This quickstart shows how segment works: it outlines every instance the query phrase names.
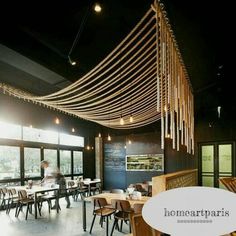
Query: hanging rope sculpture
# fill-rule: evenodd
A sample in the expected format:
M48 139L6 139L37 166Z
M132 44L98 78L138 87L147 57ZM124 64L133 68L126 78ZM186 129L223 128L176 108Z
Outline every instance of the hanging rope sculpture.
M173 142L173 148L179 150L180 144L186 146L189 153L194 153L194 109L192 88L175 39L169 23L162 5L156 0L143 18L122 42L102 61L98 65L85 75L69 86L57 92L44 96L35 96L5 84L0 84L2 91L16 97L49 107L84 119L96 122L104 126L119 129L127 129L141 127L152 123L161 119L161 147L164 148L164 139L170 137ZM121 113L124 120L124 124L120 124ZM129 122L132 115L133 121Z

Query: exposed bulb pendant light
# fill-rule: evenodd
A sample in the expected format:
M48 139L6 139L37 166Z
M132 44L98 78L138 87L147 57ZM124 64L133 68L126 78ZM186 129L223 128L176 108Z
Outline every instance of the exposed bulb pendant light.
M56 118L55 120L55 124L58 124L56 125L60 124L60 122L59 118Z
M129 138L128 143L128 144L132 144L132 142Z
M101 133L100 134L99 132L98 137L101 138Z
M120 118L120 125L124 125L124 120L122 116Z
M220 118L221 114L221 106L218 106L217 109L218 114L218 118Z
M98 3L97 2L94 6L94 11L98 13L100 13L102 10L102 8L100 4Z
M107 140L110 141L111 141L111 136L108 134Z
M129 120L130 120L130 123L134 122L133 121L133 117L131 113Z
M75 131L75 129L73 127L71 131L72 131L73 134Z
M72 60L71 59L69 55L68 57L69 63L73 66L77 65L76 64L76 62Z

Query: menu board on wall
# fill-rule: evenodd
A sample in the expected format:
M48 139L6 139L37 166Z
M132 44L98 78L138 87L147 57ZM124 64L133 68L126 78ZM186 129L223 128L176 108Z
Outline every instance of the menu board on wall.
M129 171L164 171L164 154L148 154L146 155L127 155L126 158L126 170Z
M117 142L113 143L105 143L104 150L104 164L105 170L114 171L125 171L125 161L126 151L124 147L124 143L122 142Z

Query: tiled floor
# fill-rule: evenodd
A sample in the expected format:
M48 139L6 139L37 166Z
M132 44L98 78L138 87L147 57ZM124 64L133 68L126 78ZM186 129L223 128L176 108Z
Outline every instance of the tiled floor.
M10 213L10 215L6 215L5 211L0 211L0 235L3 236L68 236L83 236L90 235L88 231L90 227L92 218L92 204L88 203L87 206L87 232L83 232L82 221L82 206L81 202L75 202L71 201L71 208L67 209L66 207L66 203L63 198L60 202L61 208L62 210L57 214L55 210L52 210L50 215L47 210L47 205L46 203L42 213L42 216L35 220L33 215L29 215L26 222L24 213L20 213L19 217L15 219L14 212L15 214L14 208ZM99 219L97 219L94 225L93 231L92 235L101 236L105 236L105 223L102 229L99 224ZM123 234L115 230L113 235L116 236L124 235L129 233L129 227L124 223L123 230ZM109 233L112 226L113 220L110 221L109 228Z

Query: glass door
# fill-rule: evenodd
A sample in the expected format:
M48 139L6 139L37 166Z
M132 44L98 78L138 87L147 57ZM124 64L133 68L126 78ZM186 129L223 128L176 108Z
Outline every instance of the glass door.
M227 177L232 176L233 170L233 157L232 159L233 145L231 144L219 144L218 146L219 170L219 178L223 177ZM220 183L219 182L219 187L222 188L226 188Z
M224 186L220 183L219 182L219 178L224 177L228 177L233 176L235 171L233 167L234 165L234 154L233 143L212 143L208 144L200 144L200 159L201 163L200 168L200 175L202 186L213 187L217 187L224 188Z
M215 172L214 163L214 155L215 157L214 145L202 145L201 148L201 158L202 164L201 162L202 170L201 174L202 182L202 186L213 187L214 187L214 170Z

